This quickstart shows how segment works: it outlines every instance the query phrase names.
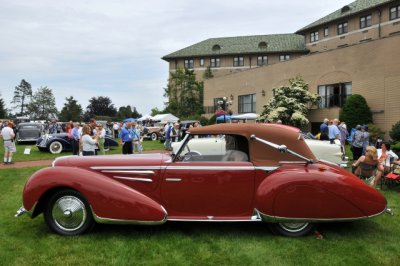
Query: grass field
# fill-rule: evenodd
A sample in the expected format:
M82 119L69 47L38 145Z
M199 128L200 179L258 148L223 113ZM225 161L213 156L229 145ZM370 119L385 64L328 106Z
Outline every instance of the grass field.
M388 200L389 204L395 211L395 216L385 214L372 219L354 222L320 224L318 230L325 237L321 240L312 235L299 238L290 238L271 235L264 223L185 223L171 222L158 226L123 226L97 225L91 233L77 237L63 237L51 233L45 224L42 215L34 219L25 216L14 218L15 211L21 206L21 193L26 179L40 167L32 168L8 169L0 169L0 265L175 265L400 265L399 244L400 231L399 204L399 188L382 190Z

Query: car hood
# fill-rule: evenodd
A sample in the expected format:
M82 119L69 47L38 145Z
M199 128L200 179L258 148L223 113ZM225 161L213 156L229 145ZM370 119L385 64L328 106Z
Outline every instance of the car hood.
M76 167L88 169L96 169L96 167L107 168L123 167L148 166L159 166L163 165L171 160L171 156L167 154L155 153L150 153L148 154L117 155L93 156L66 156L57 158L53 163L53 167L57 166Z

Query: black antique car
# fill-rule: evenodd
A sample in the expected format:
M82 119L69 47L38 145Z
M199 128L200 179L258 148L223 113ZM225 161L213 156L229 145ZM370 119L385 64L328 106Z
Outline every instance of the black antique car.
M43 132L43 128L42 124L38 123L25 122L23 123L19 123L16 127L16 139L15 139L17 143L24 142L35 142L41 137Z
M57 154L62 152L63 151L72 151L71 141L70 140L67 133L58 133L56 134L47 134L41 137L37 140L36 145L40 151L49 151L54 154ZM105 142L104 146L106 151L110 149L110 147L116 147L118 146L118 142L114 140L111 136L107 135L105 137Z

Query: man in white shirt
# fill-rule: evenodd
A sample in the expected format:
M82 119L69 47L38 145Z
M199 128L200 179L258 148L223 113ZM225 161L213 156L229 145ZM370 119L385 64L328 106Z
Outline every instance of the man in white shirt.
M1 131L1 135L3 139L4 147L4 159L3 164L7 165L9 164L13 164L12 157L12 153L16 152L15 141L14 143L15 134L13 130L13 122L7 120L6 124Z

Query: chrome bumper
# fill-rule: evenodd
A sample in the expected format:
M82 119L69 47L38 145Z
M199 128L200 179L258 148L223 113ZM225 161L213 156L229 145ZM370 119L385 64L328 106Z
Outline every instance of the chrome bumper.
M19 217L28 212L27 211L24 207L22 207L18 209L15 215L15 217Z

